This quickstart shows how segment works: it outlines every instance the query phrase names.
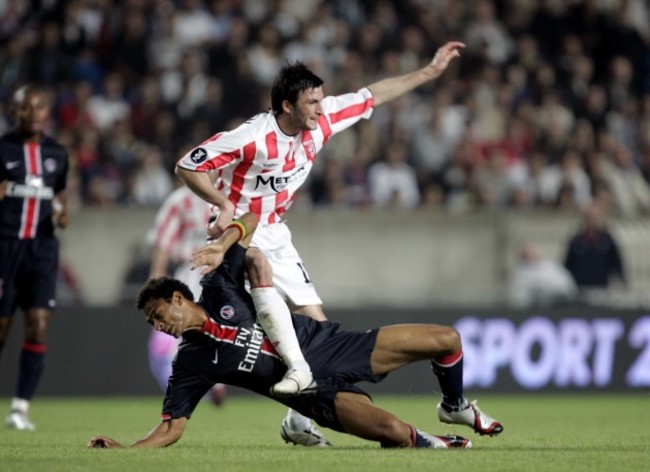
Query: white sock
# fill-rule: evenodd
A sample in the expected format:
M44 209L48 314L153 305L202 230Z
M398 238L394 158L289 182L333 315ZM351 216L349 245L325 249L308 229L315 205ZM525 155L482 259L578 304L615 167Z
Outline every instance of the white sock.
M14 397L12 400L11 405L11 411L19 411L23 413L27 413L29 409L29 401L25 399L22 399Z
M269 339L289 368L307 372L311 370L302 353L293 326L289 309L274 287L261 287L250 290L257 313L257 318Z
M303 415L292 409L289 409L286 416L286 419L291 429L295 430L304 431L311 428L311 420L307 417Z

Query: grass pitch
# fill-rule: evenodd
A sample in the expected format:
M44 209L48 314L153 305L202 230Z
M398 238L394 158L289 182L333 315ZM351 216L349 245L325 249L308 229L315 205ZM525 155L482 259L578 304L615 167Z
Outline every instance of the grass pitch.
M166 449L150 450L118 450L86 449L85 445L92 435L102 433L128 444L140 438L157 424L162 400L155 398L40 398L32 404L32 418L39 428L35 433L19 432L0 428L0 468L3 472L18 471L217 471L355 471L390 472L436 470L441 472L464 471L650 471L650 398L647 394L625 395L574 395L532 395L512 396L478 395L480 406L503 423L505 430L499 438L480 437L466 427L445 425L438 422L435 415L436 396L376 396L375 403L426 431L436 434L452 432L471 438L474 444L473 450L382 450L374 443L324 430L336 448L318 449L285 445L278 433L280 422L286 410L283 406L262 398L246 396L231 396L219 410L206 402L200 405L180 442ZM8 409L9 398L0 399L0 411Z

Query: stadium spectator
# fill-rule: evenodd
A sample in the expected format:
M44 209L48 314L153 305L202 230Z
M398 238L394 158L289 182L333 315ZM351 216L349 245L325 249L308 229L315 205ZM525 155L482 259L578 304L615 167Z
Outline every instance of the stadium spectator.
M68 81L70 74L71 56L61 47L62 41L60 25L50 20L43 25L43 31L39 43L31 56L30 75L39 78L39 83L49 86L54 86Z
M562 193L563 189L568 189L568 199L567 203L570 208L581 209L585 208L591 200L591 183L587 174L582 164L582 160L580 155L572 149L569 149L562 155L560 164L556 167L557 177L560 183L559 192ZM562 197L558 196L558 202Z
M140 168L135 172L132 193L136 203L142 206L159 206L170 193L173 189L173 182L168 172L163 166L162 158L158 149L150 146L145 146L140 152Z
M281 37L275 26L271 24L263 24L258 31L258 38L248 50L248 60L251 66L252 73L253 77L257 83L263 86L268 87L272 85L278 69L282 66L281 48Z
M136 304L155 329L183 339L183 347L177 355L163 405L162 420L146 437L133 443L131 447L164 447L177 442L183 435L187 422L201 397L218 381L223 380L271 398L271 386L281 379L287 368L259 326L252 298L243 285L247 269L252 287L272 284L270 264L259 251L245 251L257 226L257 215L246 213L223 233L219 239L196 252L193 257L194 265L212 273L205 277L200 302L194 303L192 293L186 285L175 279L164 277L151 279L140 291ZM319 322L304 316L293 315L292 319L300 336L302 348L313 366L317 383L312 394L275 399L312 417L321 425L379 443L384 447L471 448L471 442L458 436L432 436L417 429L388 412L374 406L369 396L354 384L360 381L379 382L389 373L403 366L422 360L430 361L443 396L437 407L438 418L444 423L467 425L480 435L498 435L504 430L502 425L465 399L462 386L463 356L460 336L453 328L437 325L404 325L388 326L357 333L341 331L337 323ZM88 447L123 447L120 443L106 436L98 435L90 439ZM288 442L295 442L282 428L282 436ZM247 227L250 233L242 232L236 225Z
M146 76L150 68L148 61L147 47L150 35L149 28L145 12L134 8L128 8L118 21L115 34L115 38L112 47L108 48L104 60L108 63L111 70L119 73L124 79L127 88L131 89L137 87L142 78Z
M528 242L522 246L517 263L511 273L508 284L508 300L514 306L522 308L546 306L551 306L572 301L577 297L577 287L571 275L563 265L552 260L543 257L539 248L536 244Z
M184 121L188 121L195 115L196 111L206 99L206 95L209 78L206 73L206 59L204 54L198 49L190 49L183 54L179 68L165 73L161 79L165 84L166 87L172 87L179 92L174 98L177 103L175 111L177 116Z
M516 181L516 166L508 166L508 160L503 150L497 147L492 147L486 151L487 155L479 161L474 174L474 183L479 204L484 207L496 209L505 208L510 200L512 189Z
M619 144L614 148L612 159L605 161L604 177L613 196L614 203L619 212L622 216L633 217L642 215L650 212L650 186L642 175L633 159L629 148L623 144Z
M91 118L89 103L93 93L93 85L88 81L83 80L75 83L73 89L61 95L56 111L58 124L63 129L72 129L76 131L84 132L91 131L99 134L99 132Z
M564 265L571 274L579 289L603 289L609 287L612 280L616 277L623 285L626 279L623 260L616 240L607 228L603 218L602 210L597 202L593 202L583 210L583 226L569 241L565 258Z
M165 111L166 107L163 101L160 85L156 77L152 75L148 75L139 82L135 97L130 104L130 122L135 137L152 145L156 144L153 124L158 116Z
M36 392L43 372L49 320L56 305L56 291L59 251L55 228L66 228L69 223L65 190L68 170L68 156L66 150L53 139L44 134L51 108L47 91L33 85L25 85L13 94L12 107L15 129L0 137L0 353L5 346L16 308L21 307L24 319L24 335L19 364L19 375L6 424L10 428L32 431L36 428L29 416L30 403Z
M389 207L406 209L416 207L419 203L420 198L415 170L407 163L408 153L406 144L398 141L393 141L388 146L385 153L385 159L371 165L368 172L368 182L373 202L376 207L383 208Z
M446 135L443 125L445 121L443 115L443 110L436 106L432 112L428 120L415 135L412 145L413 151L413 162L419 174L427 175L433 173L439 172L447 162L451 153L451 149L454 143L452 139Z
M490 0L479 0L476 6L471 11L472 13L465 32L468 46L468 51L479 55L489 63L494 64L503 64L507 62L513 51L513 42L508 32L495 15L495 8L494 3Z
M90 115L92 122L98 127L100 131L106 131L117 122L129 117L130 113L130 107L124 96L124 81L121 75L116 72L112 72L104 79L102 93L95 95L89 99L87 111Z
M347 191L348 187L345 182L344 177L345 169L340 159L330 158L323 161L324 170L310 182L310 191L314 204L318 207L326 207L339 208L348 206L350 197Z
M175 30L175 20L173 8L169 8L170 4L155 10L151 23L152 36L149 39L147 47L148 58L148 62L150 66L150 74L158 75L166 71L170 71L174 70L179 66L183 52L187 48L181 42L176 39ZM165 98L169 100L169 96L165 94ZM151 39L155 36L155 40Z
M173 20L174 42L179 44L184 49L201 46L209 41L212 36L212 23L211 16L205 7L205 2L198 0L181 0L179 9L175 11Z

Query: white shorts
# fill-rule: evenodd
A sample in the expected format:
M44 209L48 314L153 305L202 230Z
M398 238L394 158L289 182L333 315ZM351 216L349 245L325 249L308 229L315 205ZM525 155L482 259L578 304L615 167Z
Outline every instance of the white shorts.
M322 301L318 295L299 255L292 243L291 233L287 225L282 222L264 226L259 225L252 239L251 246L260 249L268 259L272 267L274 285L280 294L288 303L294 307L314 305L322 305Z

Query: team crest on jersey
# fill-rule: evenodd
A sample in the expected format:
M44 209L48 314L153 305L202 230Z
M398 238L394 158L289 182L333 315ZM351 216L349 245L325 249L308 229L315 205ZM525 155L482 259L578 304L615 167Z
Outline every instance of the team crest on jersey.
M49 173L53 173L55 172L57 168L57 164L55 159L51 158L46 158L44 162L44 166L45 170Z
M310 138L311 139L304 140L302 143L307 154L310 159L314 158L316 153L316 149L315 145L314 140Z
M220 315L223 319L228 320L232 318L235 314L235 310L232 306L228 305L226 305L222 307L220 311Z
M190 155L190 159L196 164L198 164L206 160L208 154L207 153L203 148L195 148Z

